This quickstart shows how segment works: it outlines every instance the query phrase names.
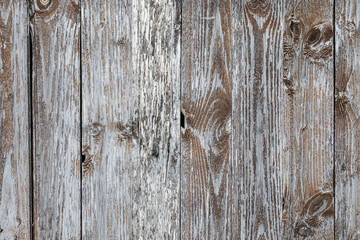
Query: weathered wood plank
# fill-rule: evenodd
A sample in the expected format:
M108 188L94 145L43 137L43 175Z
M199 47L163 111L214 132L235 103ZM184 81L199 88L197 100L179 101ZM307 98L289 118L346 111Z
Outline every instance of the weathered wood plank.
M222 239L231 238L231 217L230 213L231 207L231 180L230 176L231 144L232 75L231 40L231 6L230 1L190 0L184 0L182 10L182 47L183 51L182 58L182 74L181 78L182 88L181 98L182 102L182 113L184 117L184 126L182 130L181 154L181 225L182 239Z
M360 239L360 164L359 160L360 154L360 94L360 63L358 57L360 53L360 3L355 0L338 0L335 6L335 44L335 67L336 78L335 87L336 87L335 120L335 185L336 198L335 205L335 239Z
M233 165L233 236L246 239L264 238L268 239L320 239L324 238L333 239L333 128L334 121L332 41L332 1L252 1L234 3L234 16L240 16L233 22L234 36L234 58L238 61L238 65L233 64Z
M132 173L132 198L133 202L132 239L178 239L180 227L179 197L180 185L180 46L180 22L181 6L178 0L142 0L133 2L132 49L134 80L140 83L139 89L134 89L140 94L139 109L139 131L140 157L132 159L133 166Z
M131 236L132 216L131 172L136 170L132 162L139 157L138 136L138 81L135 81L132 72L132 54L131 50L132 42L131 36L132 10L131 1L123 0L87 0L82 2L82 98L82 153L85 157L82 167L83 177L82 193L83 229L83 239L127 239Z
M180 8L179 3L172 1L136 1L132 3L127 1L85 1L82 9L83 103L83 153L86 157L83 166L83 237L88 238L105 239L103 238L166 239L178 238L179 230L179 163L180 103L179 99L180 52L179 23L175 21L179 18Z
M28 55L29 51L28 46L28 5L26 1L0 0L0 7L0 102L0 239L27 239L30 237L29 210L29 131L28 119L29 110L28 98Z
M281 121L283 127L282 146L282 153L283 164L282 169L283 217L283 237L294 239L334 239L334 201L333 182L334 148L333 144L334 128L334 102L333 47L333 7L332 0L310 0L308 1L294 1L288 4L284 21L283 56L282 62L283 76L282 86L286 89L286 94L280 99L283 109Z
M233 107L232 111L233 121L233 136L232 140L233 152L232 170L233 216L232 231L233 239L292 239L283 236L281 231L282 197L281 190L282 182L281 141L282 135L281 114L285 103L283 99L283 88L281 67L282 59L282 28L286 1L254 1L242 1L234 2L233 25Z
M61 1L41 0L34 0L31 4L33 15L32 25L33 31L33 117L34 134L33 138L34 152L34 233L36 239L80 239L80 233L80 120L80 81L79 26L80 26L78 1L74 0Z

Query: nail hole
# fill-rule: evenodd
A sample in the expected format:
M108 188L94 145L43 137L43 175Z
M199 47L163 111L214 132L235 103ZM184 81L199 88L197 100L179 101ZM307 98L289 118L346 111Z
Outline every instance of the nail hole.
M181 127L184 128L185 128L185 117L183 113L181 111L181 120L180 118L181 122Z

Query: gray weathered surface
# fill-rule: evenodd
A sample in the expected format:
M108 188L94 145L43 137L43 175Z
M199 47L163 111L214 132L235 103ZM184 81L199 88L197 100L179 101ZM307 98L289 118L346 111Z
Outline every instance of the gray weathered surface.
M82 113L82 153L85 157L82 167L83 185L82 209L83 213L83 239L127 239L131 236L132 218L131 175L133 163L139 156L138 137L138 82L134 80L132 72L131 33L132 10L131 1L124 0L120 1L106 0L93 1L87 0L82 2L82 84L83 109Z
M83 234L84 238L109 239L113 238L152 239L170 239L177 238L179 231L179 199L180 103L179 99L180 49L179 25L176 21L180 12L179 4L173 1L107 1L83 1L82 12L83 110L83 152L85 159L83 166Z
M223 239L230 238L231 218L230 212L231 208L231 193L230 189L231 183L230 171L231 155L231 136L232 76L231 39L231 8L230 1L184 0L182 10L182 64L181 89L182 111L186 125L182 128L181 151L181 235L183 239Z
M238 1L224 0L50 0L0 1L0 239L29 239L31 234L30 221L34 219L34 239L360 239L360 151L360 82L359 3L355 0L242 0Z
M28 96L28 51L27 46L28 38L28 6L26 1L2 0L0 2L0 112L0 239L28 239L30 235L29 222L29 155Z
M335 30L336 43L335 54L336 78L335 131L335 141L336 147L335 164L335 189L336 193L335 210L335 235L336 239L360 239L360 163L359 159L360 155L360 122L359 118L360 114L360 63L359 59L360 49L360 5L358 1L354 0L337 0L335 8Z
M141 0L132 2L132 48L134 81L139 81L139 89L135 89L135 93L139 94L139 133L140 157L132 159L132 217L132 239L179 239L180 229L179 197L180 191L180 55L180 19L181 7L178 0L157 0L153 1Z
M78 1L64 1L34 0L32 4L33 17L32 21L33 27L33 94L32 98L34 135L33 139L34 153L34 217L35 239L80 239L80 233L80 120L80 77L79 30L80 22Z

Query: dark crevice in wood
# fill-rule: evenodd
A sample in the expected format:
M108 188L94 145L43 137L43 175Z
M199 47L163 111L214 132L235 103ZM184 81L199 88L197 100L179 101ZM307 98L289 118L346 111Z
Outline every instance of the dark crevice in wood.
M333 30L332 34L333 40L333 110L333 161L333 199L334 205L333 220L333 224L334 228L333 231L334 239L336 239L336 219L335 215L336 211L335 190L335 184L336 178L335 174L336 160L335 158L336 154L336 149L335 145L336 137L336 89L336 39L336 25L335 27L336 16L335 12L336 4L335 0L333 0Z
M182 128L185 128L185 117L183 113L181 112L180 116L181 115L180 123Z
M27 46L28 50L28 57L27 61L28 67L28 114L29 136L29 224L30 238L31 240L35 239L34 234L34 171L33 148L34 150L33 141L33 137L34 133L33 126L33 107L32 100L33 92L32 88L33 84L33 42L32 35L33 37L31 26L32 17L30 16L31 12L31 2L29 2L28 7L28 15L29 19L28 24L28 42Z
M79 77L80 84L79 88L80 94L79 92L80 100L80 108L79 106L80 112L80 137L79 141L80 145L80 150L81 160L79 164L80 166L80 227L80 240L82 240L82 229L83 217L82 213L83 209L82 205L83 201L82 182L83 184L83 170L82 166L86 159L86 156L82 154L82 148L83 144L82 139L83 135L82 122L82 115L83 111L82 107L83 103L82 92L82 82L83 84L82 77L82 1L80 0L79 3L80 8L79 13L79 19L80 23L79 30L80 34L79 35L79 66L79 72L80 70Z
M181 110L182 108L182 67L183 57L182 59L183 53L183 41L182 43L183 35L183 20L182 22L183 16L183 2L182 0L178 0L177 3L180 10L180 37L180 61L179 65L180 71L179 81L180 81L179 87L179 91L180 111L181 115L184 119L184 116ZM179 164L179 174L180 172L179 181L179 210L179 240L182 239L182 212L181 203L182 194L181 196L182 183L182 179L181 175L182 171L182 139L181 128L179 128L180 139L179 148L180 161ZM180 118L181 125L182 127L182 122Z

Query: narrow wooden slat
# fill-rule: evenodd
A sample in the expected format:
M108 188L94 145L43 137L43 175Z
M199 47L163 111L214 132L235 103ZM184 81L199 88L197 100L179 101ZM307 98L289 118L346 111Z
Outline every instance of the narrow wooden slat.
M233 212L232 234L234 239L293 239L282 235L281 229L282 199L282 144L282 109L287 106L284 97L284 85L282 81L281 65L283 57L282 48L282 37L283 19L286 1L268 1L239 1L234 3L233 24L233 107L232 113L233 117L233 160L232 164L233 202L232 208Z
M360 154L360 122L359 118L360 112L360 64L359 60L360 48L360 3L355 0L338 0L335 6L335 22L336 36L335 41L336 45L335 50L336 78L335 129L335 183L336 198L335 205L335 239L360 239L360 164L359 160Z
M78 1L74 0L69 1L35 0L32 3L33 18L32 22L33 27L33 118L34 134L33 138L34 152L34 217L35 239L80 239L80 233L80 110L80 78L79 29L80 23Z
M284 33L283 40L283 57L282 61L283 76L282 87L286 89L286 94L280 99L282 107L281 122L283 129L281 156L283 160L282 171L282 191L283 195L282 206L283 235L285 239L291 238L300 239L334 239L334 201L333 182L334 148L333 144L334 128L334 104L333 45L333 0L310 0L308 1L293 1L288 3L287 10L283 24Z
M182 10L182 75L181 79L182 87L181 97L182 101L182 113L184 117L184 125L182 129L181 158L181 225L182 239L231 239L231 217L230 213L231 207L231 180L230 176L231 148L230 144L231 138L232 81L231 34L232 30L231 19L231 6L230 1L192 0L184 0Z
M28 116L29 112L28 95L28 7L27 1L0 0L0 5L0 239L27 239L30 237L29 220L29 132Z
M133 1L132 32L132 48L134 81L139 82L140 86L135 91L140 94L139 109L139 131L140 157L132 159L132 198L133 202L132 217L132 239L179 239L179 223L180 213L179 209L180 171L180 35L180 22L181 6L179 0L158 0L154 1L140 0Z
M134 80L132 72L131 31L132 14L131 1L123 0L84 0L82 4L82 94L83 98L82 115L82 153L85 157L82 167L83 175L82 195L83 227L83 239L128 239L131 235L132 208L131 181L131 175L133 163L139 156L138 137L138 82Z

